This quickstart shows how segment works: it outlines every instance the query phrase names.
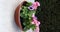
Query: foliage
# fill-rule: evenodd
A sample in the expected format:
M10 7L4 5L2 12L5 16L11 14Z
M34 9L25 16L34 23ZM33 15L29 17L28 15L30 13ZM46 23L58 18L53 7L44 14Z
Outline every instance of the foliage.
M26 6L22 6L22 8L20 12L20 17L24 18L24 22L23 23L24 27L24 31L25 31L31 28L34 30L35 29L35 25L31 24L32 18L32 14L36 12L34 10L30 10L27 8L33 4L30 2L26 2L28 3L24 5Z

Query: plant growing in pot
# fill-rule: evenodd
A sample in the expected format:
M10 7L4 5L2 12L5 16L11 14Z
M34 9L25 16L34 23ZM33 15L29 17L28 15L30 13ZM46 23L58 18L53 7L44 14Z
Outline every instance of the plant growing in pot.
M39 32L39 26L40 22L38 21L36 16L35 15L37 7L40 6L39 2L37 2L37 1L33 3L25 1L23 3L16 8L15 15L15 20L16 24L20 27L20 29L24 31L24 32L30 29L31 29L36 32Z

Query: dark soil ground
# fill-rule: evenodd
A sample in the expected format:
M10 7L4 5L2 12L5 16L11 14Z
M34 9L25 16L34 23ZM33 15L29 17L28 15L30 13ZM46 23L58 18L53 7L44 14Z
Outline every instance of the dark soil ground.
M38 1L42 4L40 5L42 6L38 7L36 15L38 18L38 19L41 23L40 28L40 32L60 32L60 0L36 0Z

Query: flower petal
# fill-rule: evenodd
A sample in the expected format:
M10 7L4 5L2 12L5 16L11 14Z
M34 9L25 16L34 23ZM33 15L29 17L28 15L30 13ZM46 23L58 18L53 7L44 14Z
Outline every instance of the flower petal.
M34 8L35 7L31 6L27 8L30 10L34 10Z
M34 24L36 23L32 22L30 23Z
M35 32L39 32L39 27L36 27Z
M39 26L40 24L40 22L38 21Z
M36 0L36 5L39 6L40 6L40 3L37 1Z

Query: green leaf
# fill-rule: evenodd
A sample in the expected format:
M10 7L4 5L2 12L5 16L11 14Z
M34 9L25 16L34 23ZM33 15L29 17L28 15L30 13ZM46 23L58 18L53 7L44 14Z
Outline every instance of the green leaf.
M33 23L31 26L31 27L33 31L36 27Z
M32 5L32 4L33 3L29 2L25 5L28 7Z
M29 11L28 16L31 17L32 17L32 14L36 12L34 11Z

